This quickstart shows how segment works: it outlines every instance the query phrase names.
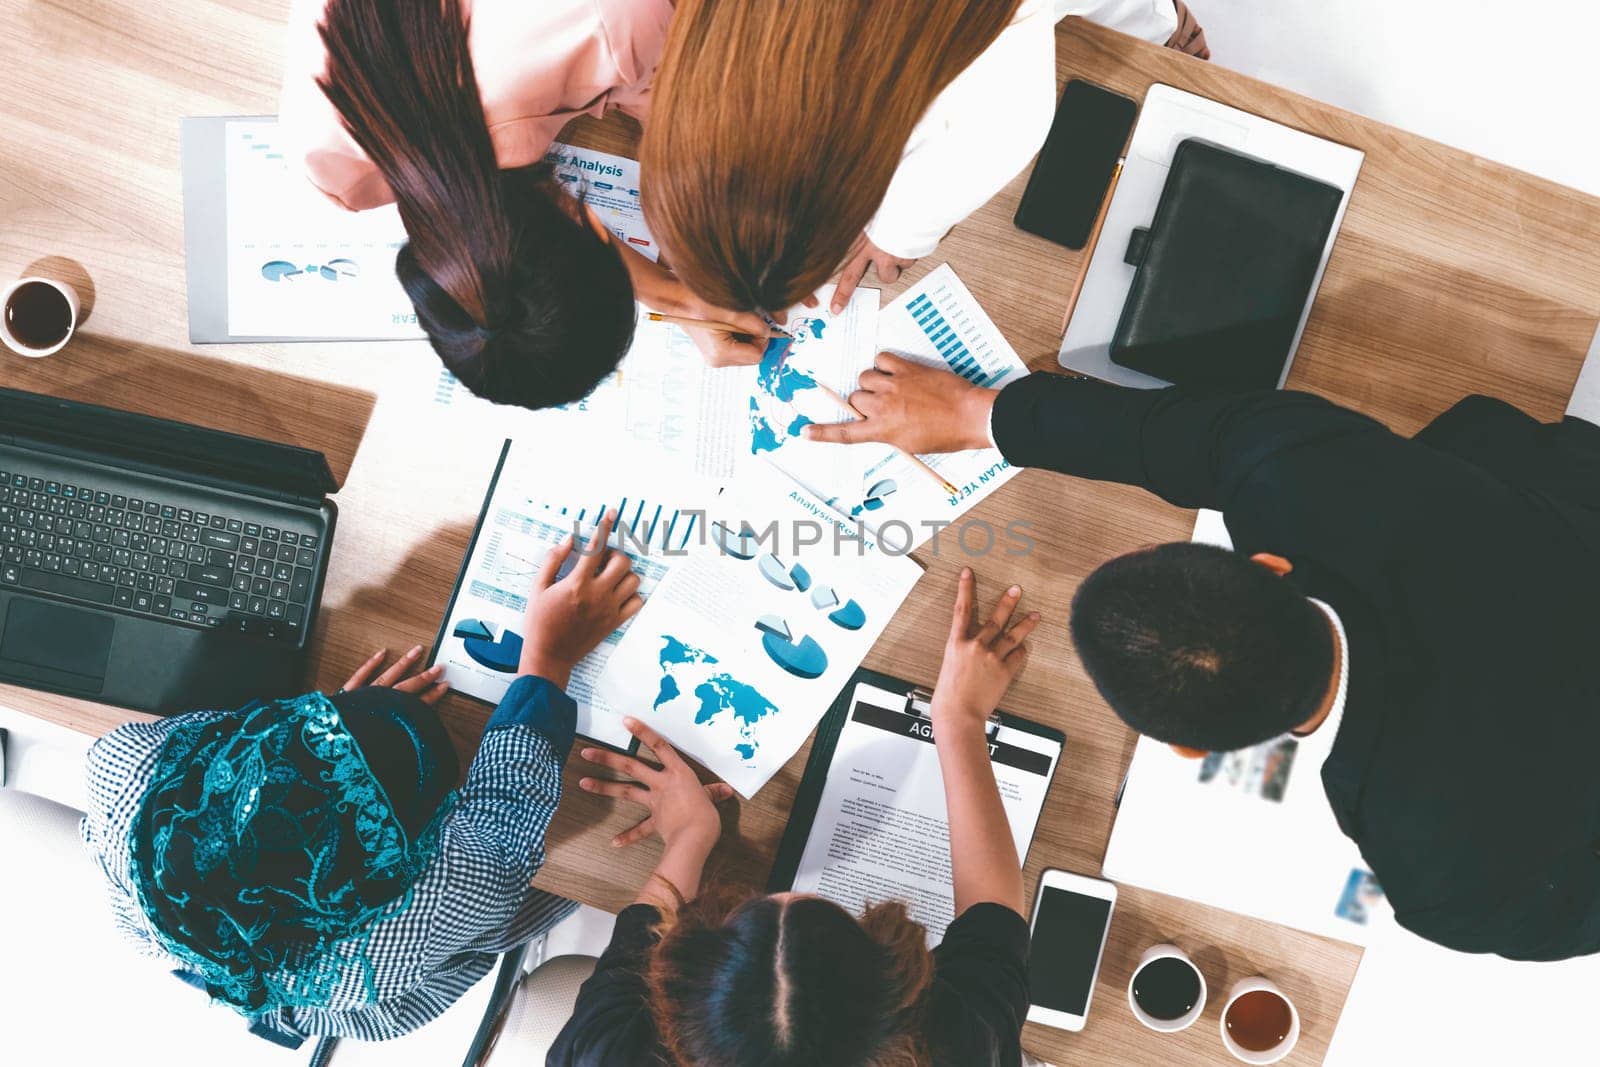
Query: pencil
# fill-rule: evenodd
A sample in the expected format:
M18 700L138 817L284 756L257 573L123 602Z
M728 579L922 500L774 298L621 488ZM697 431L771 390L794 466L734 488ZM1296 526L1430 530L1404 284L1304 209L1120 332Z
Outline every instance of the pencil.
M745 336L753 336L748 329L717 320L706 320L660 313L651 311L646 314L649 321L671 324L686 328L691 328L726 334ZM780 331L776 336L787 336L786 332Z
M896 447L895 451L937 483L951 496L959 496L959 490L940 475L930 466L918 457ZM842 408L860 418L865 419L864 415L845 398L827 386L819 382L816 386L823 394Z
M1117 159L1104 201L1092 228L1084 253L1081 269L1070 293L1062 325L1062 335L1064 336L1080 296L1119 181L1125 165L1125 157Z

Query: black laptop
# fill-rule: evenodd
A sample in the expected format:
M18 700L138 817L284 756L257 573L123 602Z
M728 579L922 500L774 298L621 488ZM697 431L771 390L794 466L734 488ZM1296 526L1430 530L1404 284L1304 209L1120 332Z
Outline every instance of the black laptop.
M13 390L0 389L0 681L166 714L201 708L234 708L255 699L292 695L300 683L308 637L315 623L337 512L327 495L338 489L324 457L317 452L160 419Z

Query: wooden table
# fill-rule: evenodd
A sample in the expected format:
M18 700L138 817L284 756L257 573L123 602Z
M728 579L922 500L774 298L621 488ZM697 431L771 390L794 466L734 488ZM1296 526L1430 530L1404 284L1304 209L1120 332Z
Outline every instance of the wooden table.
M426 400L438 363L422 344L188 346L186 338L178 134L182 115L274 112L286 0L0 0L0 68L9 72L6 106L0 110L0 279L35 265L93 283L94 305L79 338L60 356L36 362L0 354L0 383L257 434L323 450L342 479L341 518L308 685L334 688L371 649L430 642L459 566L495 453L487 442L442 421ZM1368 155L1297 358L1291 384L1357 407L1408 433L1470 391L1494 393L1547 420L1561 414L1600 309L1600 201L1218 68L1071 19L1058 34L1059 69L1137 97L1162 81L1364 149ZM1015 712L1064 727L1070 743L1028 862L1029 885L1046 865L1098 872L1134 738L1102 703L1067 643L1066 609L1076 584L1101 561L1144 544L1188 538L1193 516L1134 490L1026 472L975 513L998 526L1025 517L1039 546L1032 556L974 561L987 592L1016 580L1046 618L1029 669L1005 702ZM1264 972L1285 987L1303 1011L1304 1035L1290 1065L1321 1061L1360 955L1357 948L1130 887L1121 896L1089 1027L1077 1036L1030 1026L1026 1045L1059 1063L1194 1063L1224 1060L1217 1034L1220 992L1241 976ZM1061 314L1082 257L1017 231L1009 224L1024 182L1019 177L884 298L948 259L1032 368L1053 369ZM570 787L539 880L547 888L614 911L628 901L657 856L654 844L616 853L606 843L633 815ZM1136 954L1158 940L1173 940L1195 954L1216 993L1198 1026L1165 1038L1141 1029L1126 1009L1124 990ZM928 681L935 677L959 557L948 540L940 555L920 554L929 571L866 664ZM760 883L772 858L806 754L802 752L756 799L734 812L714 865L724 876ZM122 710L0 686L3 704L96 735L134 716ZM617 121L582 124L568 135L596 147L628 151L637 131ZM455 739L470 752L486 713L460 700L446 706Z

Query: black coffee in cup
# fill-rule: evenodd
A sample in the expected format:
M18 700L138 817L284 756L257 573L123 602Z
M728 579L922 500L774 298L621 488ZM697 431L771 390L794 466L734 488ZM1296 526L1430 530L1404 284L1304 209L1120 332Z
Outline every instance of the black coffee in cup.
M1136 974L1132 986L1132 994L1140 1009L1154 1019L1165 1022L1182 1018L1193 1010L1201 994L1201 980L1194 968L1185 960L1173 957L1163 957L1151 961Z
M12 292L3 309L5 325L12 337L27 348L42 350L52 348L66 339L73 325L73 311L68 299L58 288L42 281L28 281L20 285Z

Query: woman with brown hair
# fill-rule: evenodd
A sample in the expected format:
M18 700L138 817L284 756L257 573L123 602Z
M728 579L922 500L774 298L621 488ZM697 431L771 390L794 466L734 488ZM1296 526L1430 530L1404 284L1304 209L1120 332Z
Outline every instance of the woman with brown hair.
M1024 168L1046 138L1055 108L1055 21L1075 13L1202 57L1209 54L1202 31L1178 0L678 0L654 91L653 115L641 148L644 212L653 233L692 292L721 307L784 309L809 296L843 265L833 309L840 310L870 265L886 283L936 246L949 229L991 198Z
M476 393L496 401L537 408L578 400L613 371L632 341L636 298L660 311L749 327L749 338L695 331L693 337L714 365L758 362L768 325L758 316L718 310L693 297L673 275L617 240L576 200L560 188L542 159L553 138L570 118L614 106L641 115L649 101L648 87L674 5L665 0L294 0L280 121L314 183L333 200L354 211L395 201L410 240L401 250L395 268L442 362Z
M661 760L660 770L624 756L585 748L583 758L634 780L583 778L579 786L589 792L631 800L650 809L648 818L613 842L623 846L659 833L666 847L635 904L619 915L614 935L546 1062L553 1067L597 1067L622 1064L667 1067L1019 1067L1020 1036L1028 1007L1026 922L1020 866L989 759L986 722L1028 656L1024 640L1040 620L1036 613L1013 619L1022 591L1012 586L981 626L977 624L973 573L965 569L960 579L952 627L932 705L934 732L946 793L956 918L935 950L927 949L927 932L898 901L873 905L859 919L821 897L790 893L748 897L718 891L699 897L703 866L722 829L713 803L732 792L719 782L703 787L692 768L649 728L630 719L630 728Z

